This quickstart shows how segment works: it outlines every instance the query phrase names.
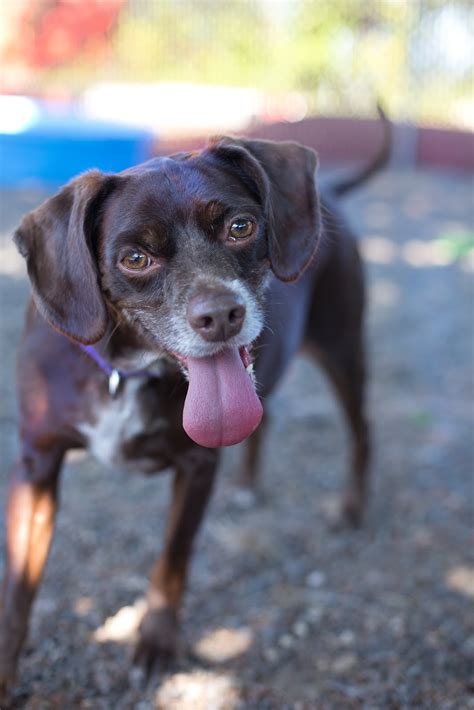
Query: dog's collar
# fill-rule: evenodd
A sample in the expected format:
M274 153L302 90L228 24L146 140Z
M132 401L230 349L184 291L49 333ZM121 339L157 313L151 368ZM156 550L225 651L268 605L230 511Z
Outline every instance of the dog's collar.
M115 397L119 389L122 380L127 378L138 377L151 376L154 374L149 370L145 368L134 370L124 370L115 368L92 346L79 343L78 344L81 350L86 353L89 357L95 361L102 371L108 375L108 389L111 397Z

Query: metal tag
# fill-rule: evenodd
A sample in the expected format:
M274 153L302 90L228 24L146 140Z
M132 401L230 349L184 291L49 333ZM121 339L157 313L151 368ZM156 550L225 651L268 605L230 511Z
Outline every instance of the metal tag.
M117 369L113 369L109 377L108 384L108 389L110 395L113 399L116 395L121 382L121 377L119 372Z

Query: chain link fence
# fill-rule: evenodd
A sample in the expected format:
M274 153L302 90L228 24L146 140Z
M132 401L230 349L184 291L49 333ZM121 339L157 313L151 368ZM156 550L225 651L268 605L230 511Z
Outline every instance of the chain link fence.
M26 54L44 56L44 44L49 43L50 64L24 66L16 85L11 79L8 91L48 95L56 93L78 96L88 87L99 82L129 82L133 83L184 82L203 85L248 87L264 97L264 113L279 116L283 105L293 104L292 118L315 115L373 116L376 100L380 99L395 120L438 126L470 128L474 125L473 70L474 3L470 0L91 0L88 10L78 14L77 0L17 0L28 10L9 46L17 49L16 63ZM99 19L108 3L115 20L92 36L94 12ZM10 54L4 60L4 78L16 76L8 63ZM68 40L73 49L61 53ZM0 11L17 6L7 4ZM37 44L38 53L29 51Z
M113 41L115 64L114 76L142 75L149 79L165 79L254 86L272 95L287 91L303 94L309 115L372 115L376 99L381 99L395 119L432 125L452 125L469 128L474 124L473 78L474 56L473 50L474 4L469 0L275 0L271 1L195 0L130 0L122 13ZM137 47L131 58L130 42Z

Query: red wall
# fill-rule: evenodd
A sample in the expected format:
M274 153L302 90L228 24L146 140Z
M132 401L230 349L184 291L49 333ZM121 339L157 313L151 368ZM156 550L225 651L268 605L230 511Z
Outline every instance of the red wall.
M319 117L306 119L293 123L261 124L245 131L244 135L274 140L295 140L316 149L323 162L334 161L356 161L365 159L375 153L382 140L382 128L378 119L324 118ZM413 133L413 145L410 164L474 170L474 139L472 133L447 129L435 129L412 126L403 126ZM165 154L202 147L206 141L206 137L199 136L158 142L157 153ZM395 125L394 134L398 130Z
M424 128L419 130L417 150L417 163L422 164L428 164L446 167L455 167L470 170L474 169L474 137L472 133L451 130Z

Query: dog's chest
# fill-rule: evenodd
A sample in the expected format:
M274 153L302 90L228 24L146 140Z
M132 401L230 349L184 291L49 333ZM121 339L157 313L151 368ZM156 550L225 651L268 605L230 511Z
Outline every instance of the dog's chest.
M116 397L104 396L98 393L91 398L89 418L78 425L78 429L85 439L89 451L101 462L110 467L132 469L149 473L159 470L169 465L166 449L166 435L169 428L169 419L143 406L140 394L144 381L136 377L124 381L120 390Z

